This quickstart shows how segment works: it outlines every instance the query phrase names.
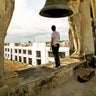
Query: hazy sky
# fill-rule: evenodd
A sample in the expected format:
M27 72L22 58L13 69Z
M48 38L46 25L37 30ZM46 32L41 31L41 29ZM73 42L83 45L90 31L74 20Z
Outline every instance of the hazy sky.
M43 17L39 15L39 12L44 5L45 4L45 0L37 0L39 1L35 0L15 0L15 8L12 19L10 25L8 29L7 35L5 39L5 42L23 42L30 41L41 42L50 41L50 37L52 32L51 30L51 26L54 25L56 25L57 29L60 33L61 39L62 40L68 39L68 33L69 25L67 19L68 18L49 18Z

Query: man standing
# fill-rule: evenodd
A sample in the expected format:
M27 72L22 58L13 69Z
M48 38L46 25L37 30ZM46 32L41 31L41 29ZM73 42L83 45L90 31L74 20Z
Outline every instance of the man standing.
M55 61L55 67L58 68L60 67L60 61L58 53L59 49L60 44L59 46L60 36L59 34L56 30L56 26L54 25L52 25L51 28L53 32L52 31L51 38L51 46L54 57Z

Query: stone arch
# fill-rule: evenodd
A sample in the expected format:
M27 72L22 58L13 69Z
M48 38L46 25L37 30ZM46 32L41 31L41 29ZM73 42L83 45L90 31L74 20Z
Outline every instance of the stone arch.
M0 9L0 56L1 54L0 59L0 87L4 86L3 80L4 72L4 40L7 33L7 30L9 26L12 16L14 9L14 5L15 1L13 0L0 0L0 6L1 4Z

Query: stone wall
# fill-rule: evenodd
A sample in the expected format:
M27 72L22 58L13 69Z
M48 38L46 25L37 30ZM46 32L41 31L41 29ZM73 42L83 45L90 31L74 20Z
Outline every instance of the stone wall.
M55 69L51 67L46 66L42 66L37 68L27 69L27 71L25 70L20 71L22 72L18 71L17 73L19 74L19 84L18 84L14 86L7 86L7 87L5 86L3 90L4 90L4 93L2 93L0 92L0 96L38 96L43 92L51 88L55 88L57 85L61 84L65 81L69 79L76 73L77 73L77 71L85 67L86 65L86 61L80 61L82 62L71 63L71 62L66 66L62 66L61 68L57 69ZM28 76L25 75L29 74L28 75ZM3 89L0 90L1 91Z

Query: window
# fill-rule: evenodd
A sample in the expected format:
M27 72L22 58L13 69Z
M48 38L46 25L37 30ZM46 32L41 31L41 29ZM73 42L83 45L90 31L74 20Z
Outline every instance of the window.
M53 57L53 53L52 52L48 52L48 57Z
M12 57L13 57L11 54L11 59L12 61Z
M28 58L29 64L32 65L32 58Z
M36 51L36 55L37 57L41 57L41 52L40 51Z
M66 57L65 56L65 52L59 52L59 56L62 58Z
M17 56L15 56L15 61L17 61Z
M5 48L5 51L7 51L7 48Z
M41 65L41 59L37 59L37 65Z
M24 63L26 63L26 57L23 57Z
M23 62L21 60L21 56L19 56L19 62Z
M28 50L28 54L31 55L32 55L32 51L30 50Z
M15 49L15 53L17 53L17 49Z
M21 53L21 49L19 49L19 53Z
M7 57L7 54L5 54L5 57Z
M23 50L23 54L26 54L26 50Z
M9 53L9 49L8 47L8 51Z

